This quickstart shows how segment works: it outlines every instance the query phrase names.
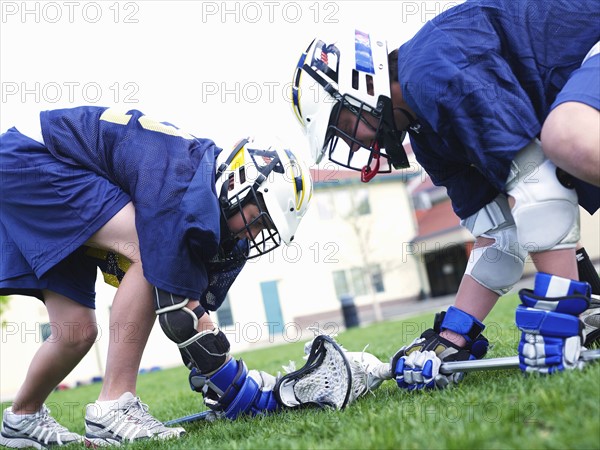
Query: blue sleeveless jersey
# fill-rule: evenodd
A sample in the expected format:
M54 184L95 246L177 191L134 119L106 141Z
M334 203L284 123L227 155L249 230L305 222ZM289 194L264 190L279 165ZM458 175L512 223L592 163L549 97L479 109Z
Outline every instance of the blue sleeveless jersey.
M398 55L399 79L405 100L415 112L421 125L419 131L410 133L411 142L418 161L431 176L434 183L446 187L456 213L462 218L472 215L504 190L511 162L517 152L540 133L542 124L550 111L550 107L572 72L579 68L585 55L600 38L600 5L599 1L557 0L548 1L514 0L474 0L461 4L439 15L429 22L409 41L400 47ZM600 199L600 190L593 188L596 206Z
M40 116L45 146L28 144L37 153L49 152L58 161L67 181L70 171L89 171L92 182L94 176L107 180L127 194L133 203L136 211L136 223L145 277L151 284L172 293L199 299L209 285L207 270L208 261L216 254L220 235L220 211L214 185L215 159L220 150L211 140L195 138L168 124L155 121L135 110L121 112L99 107L80 107L71 109L44 111ZM112 198L104 198L101 191L95 189L100 183L90 183L83 196L81 186L72 186L65 182L59 186L61 199L68 198L68 209L76 211L94 210L90 203L112 202ZM57 255L43 252L49 248L43 244L24 251L21 243L21 251L26 257L38 278L57 262ZM73 237L65 236L65 226L40 217L41 222L35 226L45 228L42 236L55 236L56 242L83 244L98 228L98 224L74 241ZM84 212L71 217L70 230L87 230L95 219ZM24 227L10 226L10 238L16 242L26 242L30 234L32 240L38 239L34 232ZM13 192L23 192L30 186L26 180ZM46 187L46 197L52 200L54 194ZM7 145L14 140L8 132L5 137ZM75 194L68 193L71 186Z

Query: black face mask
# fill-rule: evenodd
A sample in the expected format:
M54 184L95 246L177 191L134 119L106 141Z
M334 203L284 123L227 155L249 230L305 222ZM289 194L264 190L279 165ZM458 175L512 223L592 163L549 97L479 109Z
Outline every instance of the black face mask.
M252 259L267 253L279 246L281 242L280 236L272 222L263 202L253 187L248 187L230 200L225 196L220 197L220 204L221 213L220 228L221 234L218 259L224 261ZM241 214L244 221L244 228L237 230L230 230L228 220L236 214ZM249 222L243 212L244 205L255 204L258 210L258 215ZM252 239L238 237L247 230L249 231L258 225L263 229Z
M349 95L343 95L332 111L324 145L330 160L341 166L354 170L362 171L362 181L369 181L378 173L390 173L393 167L397 169L409 167L408 159L402 143L407 132L396 129L391 100L384 96L380 96L376 109ZM375 132L375 137L368 147L357 138L358 127L361 122ZM346 132L340 128L340 117L343 109L350 111L356 118L353 130ZM350 146L337 146L341 137ZM367 120L367 115L376 119L375 125ZM385 154L380 150L385 149ZM356 151L351 151L352 147Z

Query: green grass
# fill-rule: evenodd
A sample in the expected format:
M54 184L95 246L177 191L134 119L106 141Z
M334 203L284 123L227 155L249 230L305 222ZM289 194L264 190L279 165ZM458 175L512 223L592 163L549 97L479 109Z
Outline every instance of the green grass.
M376 391L364 396L344 411L314 410L288 411L266 417L192 424L186 426L188 434L178 441L136 443L127 447L134 449L194 449L198 448L257 449L378 449L392 448L421 449L505 449L515 448L538 449L600 449L600 363L589 364L583 371L568 372L548 377L522 375L519 370L507 370L470 373L460 385L449 390L406 393L398 389L393 381L386 382ZM201 396L190 391L187 385L187 371L184 367L139 375L138 393L156 417L164 421L204 409ZM348 350L359 351L368 343L370 352L384 360L431 325L434 314L427 314L400 321L390 321L341 333L337 338ZM515 295L503 299L486 321L486 334L493 345L487 357L514 356L519 335L514 325L514 308L518 301ZM83 417L85 404L98 396L100 385L91 385L52 394L48 402L56 418L74 431L83 433ZM301 366L303 341L249 352L241 355L250 367L275 373L292 358Z

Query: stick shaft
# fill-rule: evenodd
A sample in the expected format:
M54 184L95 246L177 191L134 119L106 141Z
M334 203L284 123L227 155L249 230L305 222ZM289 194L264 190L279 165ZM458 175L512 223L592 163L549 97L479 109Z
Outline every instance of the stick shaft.
M519 368L519 359L517 355L512 357L494 358L478 360L474 360L451 362L443 363L440 368L440 372L445 373L466 372L484 370L491 370L514 369ZM600 350L586 350L581 353L580 360L585 361L592 361L600 358Z
M444 374L449 374L459 372L465 372L491 370L514 369L519 368L519 360L518 356L509 357L493 358L478 360L473 360L450 362L443 363L440 367L440 372ZM600 349L594 350L586 350L581 353L580 360L587 362L600 359ZM393 377L391 373L389 364L385 364L381 368L378 375L384 379L392 379Z
M460 361L443 363L440 367L440 373L449 374L459 372L465 372L486 370L514 369L519 367L519 359L517 355L512 357L492 358L488 359Z

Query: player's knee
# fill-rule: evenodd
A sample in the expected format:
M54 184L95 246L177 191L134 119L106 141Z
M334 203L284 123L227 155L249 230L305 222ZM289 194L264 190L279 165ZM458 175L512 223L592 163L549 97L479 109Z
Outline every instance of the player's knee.
M508 195L512 196L515 201L512 211L517 230L519 244L530 252L538 252L556 249L569 248L574 248L579 240L579 211L577 195L567 178L561 177L557 167L549 160L542 153L539 141L535 140L518 154L513 162L513 166L506 187Z
M184 307L173 311L170 311L159 314L159 323L164 333L169 339L178 344L186 341L197 333L195 326L198 318L195 313L187 308Z
M519 245L516 228L506 196L500 195L474 215L465 220L461 223L478 238L478 243L484 242L484 245L476 246L472 251L465 272L481 285L501 295L509 291L512 287L522 276L526 251Z
M522 276L524 267L525 253L520 246L517 239L516 227L512 224L500 230L493 230L482 236L493 239L492 245L474 248L470 256L465 273L470 276L481 285L501 295L507 293Z
M62 328L57 324L51 324L51 334L46 341L58 343L61 347L61 351L73 355L78 355L82 356L88 353L98 337L98 328L96 322L90 322L83 324L76 324L74 327L72 323L66 323Z

